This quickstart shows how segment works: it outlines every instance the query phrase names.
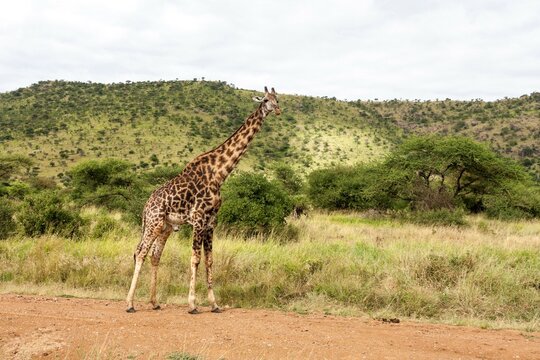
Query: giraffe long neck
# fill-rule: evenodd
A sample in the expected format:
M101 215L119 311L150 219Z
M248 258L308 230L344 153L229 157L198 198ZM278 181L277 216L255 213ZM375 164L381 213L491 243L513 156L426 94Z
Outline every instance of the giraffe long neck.
M261 128L263 121L267 114L264 110L262 103L256 111L249 116L241 127L236 130L227 140L210 152L217 155L215 170L218 180L222 183L227 178L237 165L241 157L246 151L248 147L255 135Z

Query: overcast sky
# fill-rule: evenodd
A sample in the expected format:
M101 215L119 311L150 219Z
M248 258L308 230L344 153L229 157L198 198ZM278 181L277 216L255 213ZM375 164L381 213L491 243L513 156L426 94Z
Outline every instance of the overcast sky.
M0 92L14 90L42 80L58 79L100 82L111 82L205 78L209 80L223 80L242 88L261 90L264 85L274 86L278 92L333 97L344 99L465 99L482 98L487 100L518 96L540 90L540 0L468 1L407 0L305 1L219 1L101 0L79 1L18 0L0 2Z

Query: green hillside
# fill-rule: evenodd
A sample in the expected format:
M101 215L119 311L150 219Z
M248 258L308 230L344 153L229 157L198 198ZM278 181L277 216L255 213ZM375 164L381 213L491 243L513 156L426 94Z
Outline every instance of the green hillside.
M368 115L375 120L372 124L380 124L386 127L397 127L402 130L404 135L415 134L422 134L461 135L489 144L492 149L506 156L513 158L537 174L540 175L540 92L515 98L507 98L491 102L486 102L481 100L465 101L455 101L448 99L440 101L400 101L394 100L379 102L365 102L359 101L354 104L363 110L363 115Z
M60 177L74 164L81 159L114 157L128 160L142 169L163 164L183 164L199 153L211 149L226 139L256 107L251 98L261 92L237 89L224 82L192 80L107 84L55 81L47 81L14 91L0 94L0 152L6 154L23 154L35 159L34 173L48 177ZM268 118L239 168L261 170L274 161L287 161L303 173L332 164L347 164L380 158L405 136L416 133L461 134L490 143L494 149L518 160L539 175L540 135L540 93L493 102L473 101L362 101L346 102L333 99L280 94L283 116Z

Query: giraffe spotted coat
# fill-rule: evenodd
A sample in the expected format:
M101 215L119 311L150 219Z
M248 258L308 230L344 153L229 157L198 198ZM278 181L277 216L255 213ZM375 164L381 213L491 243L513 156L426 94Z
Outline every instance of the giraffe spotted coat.
M253 98L261 104L246 120L243 125L224 142L212 150L198 156L188 164L180 174L154 191L148 200L143 211L143 226L141 240L134 253L135 269L127 299L127 312L134 312L133 299L137 281L145 257L150 254L152 267L151 286L151 296L150 301L155 309L159 309L156 297L157 272L161 255L169 235L182 224L187 223L193 225L193 240L191 262L191 274L188 300L190 313L198 313L195 303L195 292L196 274L201 258L201 249L204 249L208 298L214 312L220 312L213 292L212 269L212 242L217 213L221 205L220 188L227 177L234 169L255 135L259 131L266 116L273 111L277 115L281 113L274 88L270 93L265 86L265 96Z

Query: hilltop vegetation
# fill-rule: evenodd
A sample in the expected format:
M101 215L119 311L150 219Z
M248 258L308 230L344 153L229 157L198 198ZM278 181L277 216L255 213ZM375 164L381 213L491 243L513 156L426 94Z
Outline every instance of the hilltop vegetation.
M120 158L135 164L139 170L162 165L184 164L197 154L212 148L226 139L256 107L250 98L259 92L238 89L224 82L192 80L107 84L55 81L43 82L0 95L0 152L31 156L35 161L32 173L61 179L70 168L81 159ZM280 101L285 113L280 117L270 116L239 167L259 171L267 168L269 163L285 160L306 175L314 169L337 164L350 164L378 159L411 134L437 133L442 135L457 134L487 142L494 150L517 160L539 176L540 94L535 93L515 99L506 99L494 102L474 101L339 101L334 99L287 95L280 95Z
M6 130L1 137L0 149L5 152L29 155L37 161L34 171L46 176L61 176L75 163L82 158L122 158L142 169L159 165L184 164L199 153L215 147L227 138L256 107L250 97L260 93L236 89L223 82L169 81L104 85L91 83L61 82L42 82L31 87L0 95L0 126ZM280 102L287 111L280 117L269 117L241 165L245 168L261 170L270 162L286 159L298 168L318 167L336 162L352 162L372 159L384 153L390 144L363 121L356 109L343 102L297 96L281 95Z
M479 99L470 101L439 100L433 101L402 101L394 100L379 102L367 102L358 101L354 103L375 121L373 125L382 124L387 127L395 126L402 130L405 136L414 134L419 135L431 134L446 135L458 135L468 137L487 144L494 150L503 155L513 158L534 171L539 180L540 168L539 158L540 153L540 92L515 98L507 98L491 102L486 102Z

